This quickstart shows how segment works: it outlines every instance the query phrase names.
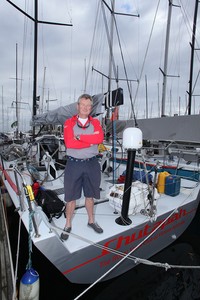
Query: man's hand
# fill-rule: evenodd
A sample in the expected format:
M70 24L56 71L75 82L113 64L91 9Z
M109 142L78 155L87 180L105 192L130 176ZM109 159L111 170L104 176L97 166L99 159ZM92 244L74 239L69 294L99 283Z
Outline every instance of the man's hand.
M80 136L78 135L77 135L73 138L76 140L80 140Z

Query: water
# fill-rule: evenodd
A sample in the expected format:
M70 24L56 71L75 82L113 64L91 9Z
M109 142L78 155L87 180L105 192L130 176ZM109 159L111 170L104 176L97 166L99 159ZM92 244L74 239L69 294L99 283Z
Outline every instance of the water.
M112 300L118 299L129 300L185 300L200 299L200 269L170 269L167 271L162 268L158 268L153 266L139 265L139 266L122 275L117 278L96 285L80 299L89 300L103 300L107 299ZM69 283L46 258L42 256L40 252L33 246L32 261L32 266L40 274L40 300L70 300L75 298L89 286L87 285L80 285ZM153 261L179 265L196 265L200 266L200 234L199 230L200 226L200 207L196 216L189 228L175 243L150 259ZM25 271L28 260L28 246L27 233L22 226L18 277L20 282L20 280ZM10 220L10 228L12 244L12 248L15 249L17 238L17 223L18 217L16 213ZM12 257L15 259L16 254Z

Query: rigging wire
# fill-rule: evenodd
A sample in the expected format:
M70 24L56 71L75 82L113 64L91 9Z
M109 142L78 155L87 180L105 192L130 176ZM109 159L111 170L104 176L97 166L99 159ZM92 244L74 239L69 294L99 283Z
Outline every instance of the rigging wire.
M174 79L175 76L178 79L180 78L181 69L180 71L181 64L180 59L181 58L180 51L180 47L181 41L185 35L181 31L183 21L182 17L179 21L178 26L177 36L174 38L174 42L170 44L174 45L173 46L173 50L171 46L171 56L170 63L168 66L168 70L172 69L173 68L177 73L177 74L169 76L170 79L171 77L171 82L169 90L169 97L168 95L169 101L169 107L170 105L169 115L172 116L172 104L173 106L173 111L178 113L178 104L179 98L176 99L176 101L172 101L173 97L172 95L173 87L176 82ZM177 89L175 85L175 87L178 95L180 94L179 91L180 89L179 80L178 80ZM178 7L180 10L180 6L175 6ZM171 75L173 71L174 72L173 70L171 73Z
M22 82L23 78L24 64L25 51L27 38L28 19L26 15L24 17L24 21L23 38L22 55L21 73L20 87L19 96L20 102L22 98L22 87L23 89ZM27 14L28 10L28 5L26 6L27 1L25 1L25 11Z
M141 80L143 73L144 68L147 56L149 47L150 45L151 38L152 36L155 23L157 14L158 13L158 9L160 4L160 0L158 0L158 1L155 14L153 21L153 23L151 29L150 35L147 46L145 53L145 54L142 66L140 75L138 80L138 84L137 86L135 95L133 104L135 105L139 89ZM135 117L134 116L131 111L130 118L131 118Z
M114 17L113 15L116 29L116 31L118 39L119 46L120 48L120 52L121 56L124 69L124 71L125 75L128 88L129 95L131 103L131 108L134 118L135 122L135 126L137 124L134 108L132 99L132 95L129 81L128 80L127 70L126 69L124 57L121 44L120 40L119 33L117 25L115 15Z
M183 0L179 0L180 4L181 10L185 24L189 35L191 36L191 33L193 36L193 31L190 20L189 21L188 13L185 13L188 11L185 7L182 1ZM195 43L197 44L197 48L200 48L198 41L195 35ZM195 53L198 60L200 63L200 58L197 52L197 50ZM198 27L197 26L196 31L199 31ZM191 3L189 0L189 5L191 5Z
M68 73L69 79L69 99L71 102L72 86L72 60L73 62L72 57L73 51L72 47L73 41L73 27L71 27L70 30L70 39L69 37L70 42L69 55L70 59L69 64L69 75ZM72 10L71 1L69 1L69 7L67 7L67 12L69 19L70 23L73 24L72 17ZM62 102L62 96L61 98L61 104ZM66 4L67 6L67 3Z
M182 14L183 12L183 18L186 17L184 18L188 21L184 23L188 24L188 28L189 26L188 32L191 32L192 38L191 38L192 40L191 47L194 47L196 43L199 50L199 44L195 33L198 29L197 24L194 33L194 28L195 22L193 18L193 22L190 22L189 21L188 14L186 12L190 11L186 9L182 3L182 2L183 1L179 0L181 4L181 9L183 6ZM199 76L199 71L198 71L195 82L191 88L191 92L190 90L191 96L192 96L196 86ZM199 63L200 61L200 59L197 51L194 51L194 55L195 54L198 61ZM185 115L187 112L188 108L187 101L186 103L186 110ZM190 73L191 71L191 61L190 63ZM192 45L192 44L194 40L194 45ZM191 60L192 58L192 52L191 54ZM197 1L196 4L198 3L200 1ZM189 1L189 6L191 5ZM194 108L195 110L195 106L194 104ZM195 17L195 16L193 17L194 19ZM192 27L193 24L193 29ZM190 18L192 19L192 17ZM190 24L192 23L192 25ZM187 29L187 25L186 26ZM194 48L193 50L195 50Z
M88 80L89 76L89 72L91 67L91 59L94 46L94 42L97 28L98 21L98 17L100 9L100 1L97 8L97 9L95 21L95 24L93 33L92 42L90 50L89 59L88 66L86 71L85 86L85 92L87 89Z
M157 227L142 241L133 249L127 254L125 254L123 258L112 267L100 277L86 289L77 297L73 300L77 300L95 285L105 277L111 272L127 258L129 258L130 255L140 247L141 247L143 243L147 240L163 225L173 214L177 212L178 208L177 206L170 214L169 214L167 218L166 218L160 223L158 227ZM171 267L174 267L174 265L165 264L159 263L154 263L147 260L141 260L139 258L138 262L147 262L151 265L157 266L161 267L161 266L165 268L166 270ZM200 269L200 266L196 266L193 268L197 269ZM183 204L185 200L184 200L182 204ZM137 261L138 260L134 261L137 262ZM177 267L180 268L180 266ZM190 268L190 266L187 267ZM182 268L184 267L183 265Z
M200 72L200 71L199 69L197 76L196 75L196 80L195 80L192 92L193 93L197 84L199 78Z
M99 79L99 73L97 77L95 70L99 69L97 70L103 70L106 66L107 68L107 62L105 65L105 55L107 58L107 53L108 49L107 45L105 42L106 39L104 27L102 24L102 14L99 14L99 18L97 26L99 30L95 33L98 38L95 38L94 53L93 51L92 60L92 72L90 73L91 79L91 89L95 95L97 92L104 93L105 91L105 87L107 87L107 77L105 81L105 75L104 77L102 73L100 80ZM97 68L94 68L95 65Z
M105 10L103 2L101 2L102 12L103 10L104 25L105 23L106 32L109 48L110 53L110 57L113 69L114 75L116 81L117 83L118 74L117 76L117 71L114 58L113 53L112 45L110 36L108 28L108 24L106 19ZM112 13L112 17L114 18L114 16Z
M178 212L179 206L178 206L160 223L159 224L150 234L135 247L128 253L125 253L121 251L105 246L102 245L98 243L94 243L94 242L88 239L78 235L71 232L66 234L68 234L68 235L81 240L93 246L109 252L114 254L118 254L120 256L124 259L125 258L135 261L136 260L143 260L139 258L132 255L132 253L138 249L145 242L156 232L163 226L172 215ZM42 218L42 219L45 223L49 227L56 232L57 232L57 230L62 232L63 228L58 227L58 226L50 224L48 221L45 221L43 217ZM189 193L185 199L184 199L180 205L181 206L183 205L185 201L189 198L191 194ZM42 215L46 215L41 210L39 207L38 213L42 213ZM195 266L195 268L200 268L200 266ZM134 228L134 226L130 226L130 228ZM105 277L105 275L102 276L101 279ZM144 261L150 261L145 259L144 259ZM110 270L106 275L111 272ZM185 189L189 189L186 186ZM154 265L153 261L151 265ZM191 188L191 193L193 192ZM117 265L113 266L116 267L116 266ZM120 263L119 261L118 264ZM176 266L179 267L181 266Z
M193 16L187 16L189 15L189 11L188 7L186 7L182 1L183 0L179 0L181 10L185 24L189 35L190 37L192 33L193 35L193 31L191 23L193 24L193 22L189 20L193 20ZM191 5L191 1L189 0L188 3L189 8ZM198 46L199 49L198 41L196 39L196 42ZM199 31L199 29L197 26L196 31Z

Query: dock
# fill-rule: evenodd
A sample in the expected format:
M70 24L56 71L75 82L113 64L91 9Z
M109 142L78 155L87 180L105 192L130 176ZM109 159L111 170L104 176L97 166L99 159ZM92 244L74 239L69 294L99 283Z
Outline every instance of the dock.
M1 188L0 189L0 243L0 269L1 275L0 288L1 294L0 299L5 300L13 300L18 299L13 296L14 292L13 275L13 270L12 259L9 240L6 213L5 196L3 192L2 191L2 182L0 177Z

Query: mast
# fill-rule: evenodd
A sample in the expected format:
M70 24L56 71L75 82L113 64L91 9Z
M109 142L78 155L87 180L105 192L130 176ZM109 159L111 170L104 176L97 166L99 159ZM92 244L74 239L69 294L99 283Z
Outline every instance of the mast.
M33 79L33 116L37 115L36 114L37 108L36 98L37 100L37 57L38 39L38 0L35 0L35 5L34 10L35 8L34 28L34 65L33 70L34 74ZM35 127L33 127L33 136L35 136Z
M160 91L159 86L159 82L157 83L158 97L158 117L160 117L160 96L159 89Z
M171 24L172 6L179 7L181 7L177 5L173 5L173 0L169 0L169 5L167 23L166 35L165 50L164 65L164 69L163 71L160 69L163 75L163 81L162 98L161 114L161 118L165 116L165 109L166 95L167 77L180 77L178 76L168 75L168 60L169 44L170 30Z
M38 20L38 0L35 0L34 2L35 6L34 7L35 11L35 15L34 18L28 14L16 5L10 0L5 0L8 2L23 14L34 22L34 60L33 65L34 63L33 70L33 109L32 113L33 117L36 115L37 109L37 64L38 44L38 24L56 25L61 26L72 26L72 24L61 23L55 22L42 21ZM35 128L33 125L33 138L35 135Z
M166 38L165 49L164 67L163 74L163 82L162 99L161 116L161 117L165 116L165 111L166 93L167 75L168 62L168 58L169 42L170 31L171 19L172 10L173 0L170 0L169 3L168 15L167 24Z
M146 99L146 119L148 119L148 94L147 81L147 77L145 74L145 85Z
M42 96L40 109L40 113L43 113L44 111L44 99L45 87L45 83L46 71L46 67L44 67L44 74L43 81L42 92Z
M109 63L108 78L108 93L109 97L111 97L111 82L112 74L113 58L113 38L114 22L114 17L113 13L115 8L115 0L113 0L112 3L111 19L110 36L110 44L109 59ZM112 113L112 108L110 109L108 109L108 114ZM110 99L108 100L112 101ZM110 115L107 116L110 117Z
M193 88L193 72L194 58L195 42L196 28L197 16L199 0L196 0L195 7L194 15L193 26L192 39L192 43L190 43L191 47L191 53L190 68L190 72L189 87L188 96L189 94L188 101L188 115L191 115L191 107Z
M19 125L19 116L18 101L18 45L16 42L16 79L15 77L16 81L16 138L18 137Z
M4 102L3 89L3 85L2 87L2 132L4 132Z

